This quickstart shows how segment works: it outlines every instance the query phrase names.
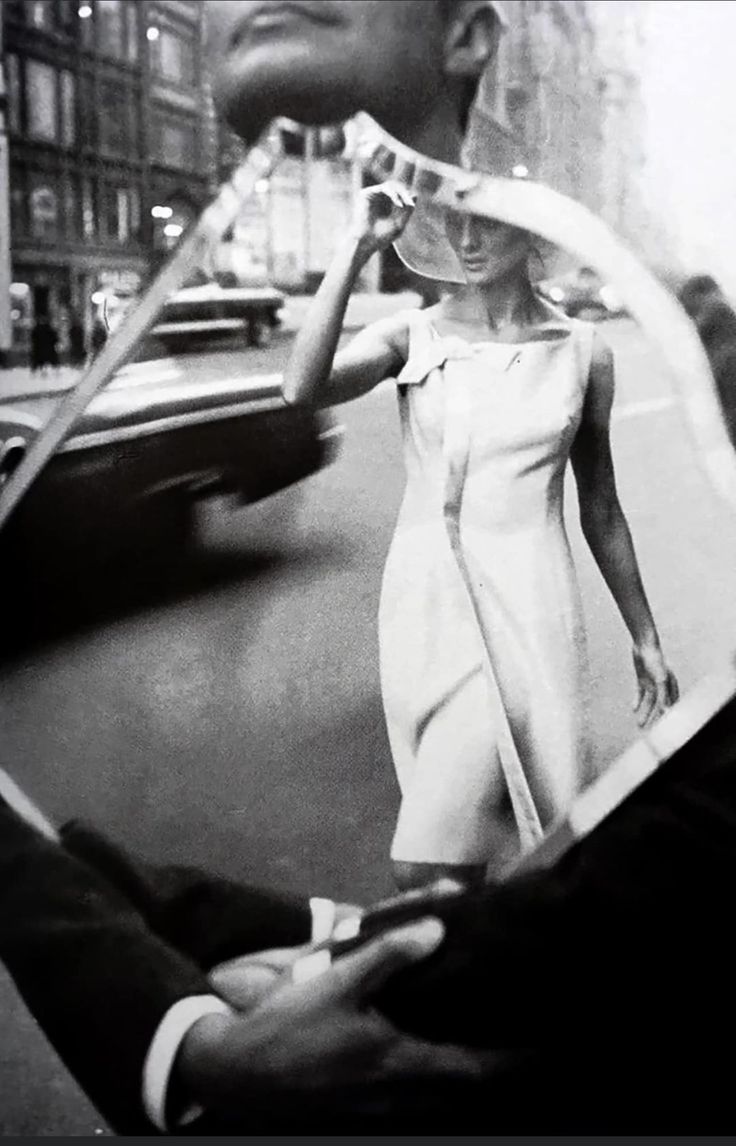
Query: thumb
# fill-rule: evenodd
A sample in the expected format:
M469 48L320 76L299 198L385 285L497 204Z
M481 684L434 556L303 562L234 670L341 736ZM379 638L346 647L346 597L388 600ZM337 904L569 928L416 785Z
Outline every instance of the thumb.
M396 972L431 955L438 948L444 937L445 931L443 923L438 918L428 917L411 924L388 931L355 952L338 960L323 977L323 985L334 998L350 998L361 1001L369 998Z

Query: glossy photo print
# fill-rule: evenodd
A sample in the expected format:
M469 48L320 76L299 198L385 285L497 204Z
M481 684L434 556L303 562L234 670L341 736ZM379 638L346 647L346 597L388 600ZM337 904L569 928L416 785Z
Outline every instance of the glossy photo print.
M205 1135L728 1134L732 1117L719 1029L733 1018L727 902L736 882L736 223L731 0L144 0L2 0L0 12L0 959L7 1034L0 1062L0 1133L10 1136L190 1134Z

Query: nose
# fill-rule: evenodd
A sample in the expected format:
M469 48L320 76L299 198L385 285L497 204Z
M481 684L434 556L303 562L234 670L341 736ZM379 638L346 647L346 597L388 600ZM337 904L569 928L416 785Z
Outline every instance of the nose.
M460 241L462 250L465 251L472 248L474 244L474 230L472 226L472 217L468 215L464 215L461 222Z
M464 215L461 222L460 243L462 252L467 253L478 251L482 245L482 236L483 228L482 221L471 215Z

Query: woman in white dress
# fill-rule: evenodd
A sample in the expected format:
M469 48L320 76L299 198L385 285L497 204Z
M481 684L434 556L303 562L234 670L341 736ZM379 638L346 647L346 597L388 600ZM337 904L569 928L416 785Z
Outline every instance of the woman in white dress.
M587 663L581 603L563 518L564 475L570 460L576 475L583 533L630 633L639 695L636 714L644 726L677 698L677 684L663 656L616 487L608 433L614 385L612 355L592 326L565 318L536 295L527 272L532 240L529 234L499 223L448 212L445 233L462 267L465 283L428 310L407 311L367 327L339 354L336 349L349 295L367 258L399 237L413 211L412 198L399 185L387 184L364 191L352 230L338 249L297 340L283 381L287 401L329 405L357 398L385 379L396 378L407 478L406 489L385 569L379 613L381 683L388 733L403 800L391 851L396 882L404 889L447 874L468 881L481 878L499 848L510 802L522 848L531 846L593 776L585 729Z

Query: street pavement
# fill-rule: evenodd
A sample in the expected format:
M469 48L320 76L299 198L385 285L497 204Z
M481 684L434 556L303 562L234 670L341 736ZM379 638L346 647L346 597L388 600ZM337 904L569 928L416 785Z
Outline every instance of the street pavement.
M150 602L69 632L0 666L0 717L4 762L54 816L84 815L154 859L206 864L223 872L297 890L365 900L390 890L387 855L397 798L382 716L378 679L376 614L382 567L402 492L402 471L394 392L390 384L336 413L346 432L340 459L297 489L235 514L219 503L201 514L202 577L183 596L152 591ZM600 328L616 350L619 382L612 429L619 488L666 651L685 690L736 645L736 525L712 496L659 363L630 323L618 320ZM49 1051L8 984L0 982L5 1028L0 1055L0 1132L7 1135L104 1133L102 1124ZM636 734L632 715L633 677L626 633L579 534L572 483L568 495L570 530L585 604L594 685L590 716L600 759L611 760ZM277 551L258 548L261 527L277 525L284 537ZM223 568L213 574L212 555L222 558Z

